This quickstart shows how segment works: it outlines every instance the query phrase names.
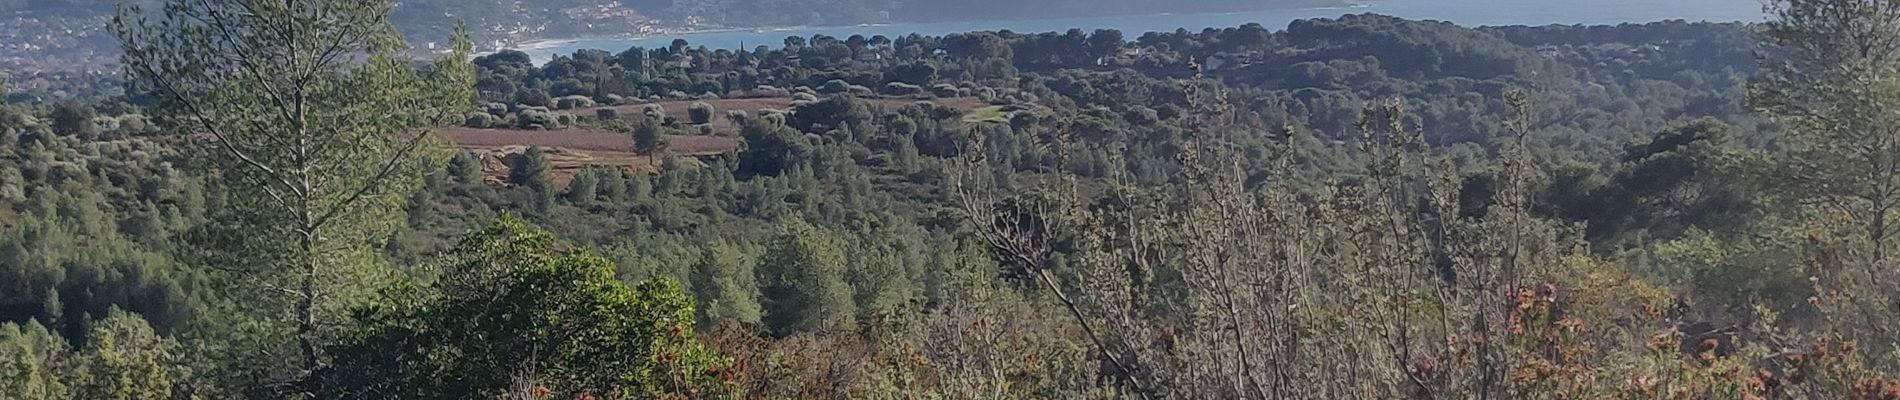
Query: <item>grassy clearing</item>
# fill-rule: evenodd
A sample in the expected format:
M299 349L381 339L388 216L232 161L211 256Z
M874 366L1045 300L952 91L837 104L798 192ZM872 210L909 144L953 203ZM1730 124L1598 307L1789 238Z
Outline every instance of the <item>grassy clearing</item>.
M1009 119L1009 114L1004 111L1004 106L987 106L974 109L967 113L962 119L967 123L1007 123Z

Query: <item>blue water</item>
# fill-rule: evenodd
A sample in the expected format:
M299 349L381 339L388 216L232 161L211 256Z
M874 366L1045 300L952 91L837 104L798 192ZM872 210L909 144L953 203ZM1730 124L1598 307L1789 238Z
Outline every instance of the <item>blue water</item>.
M1069 29L1120 29L1132 40L1143 32L1173 31L1181 27L1195 32L1209 27L1230 27L1252 22L1278 31L1297 19L1337 17L1344 14L1377 13L1412 19L1442 20L1468 26L1577 24L1591 25L1648 22L1673 19L1696 21L1762 21L1764 17L1761 0L1371 0L1370 4L1351 7L1271 10L1213 14L1180 14L1049 19L924 23L831 27L805 27L756 31L704 32L631 39L583 40L525 51L538 61L545 61L552 54L570 54L579 49L601 49L617 52L633 46L665 47L678 37L696 46L702 45L712 48L748 48L760 45L780 47L787 36L809 37L817 33L842 38L855 34L896 37L913 33L936 35L970 31L1007 30L1024 33L1065 31Z

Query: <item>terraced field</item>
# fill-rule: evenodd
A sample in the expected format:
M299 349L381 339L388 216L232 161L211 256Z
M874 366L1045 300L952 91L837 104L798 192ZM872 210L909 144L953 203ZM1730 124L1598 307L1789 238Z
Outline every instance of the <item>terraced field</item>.
M441 132L444 138L457 146L474 152L485 159L485 173L491 182L499 182L508 175L507 163L502 161L510 155L519 154L531 147L540 147L548 152L554 167L554 178L557 185L565 185L574 175L587 166L615 166L637 171L651 170L659 164L650 157L633 152L632 136L611 131L576 129L541 131L510 129L482 129L450 126ZM750 98L701 100L715 107L715 116L709 125L714 129L711 136L667 136L670 150L675 155L694 157L717 155L739 150L744 144L738 137L738 127L724 115L728 110L742 110L755 115L763 109L787 110L793 106L791 98ZM681 100L652 103L660 105L669 117L686 121L691 104L702 101ZM966 112L983 107L982 102L973 97L929 100ZM886 110L894 110L920 100L902 98L866 99ZM637 115L645 110L645 104L614 106L621 115ZM574 111L578 116L593 117L587 111Z

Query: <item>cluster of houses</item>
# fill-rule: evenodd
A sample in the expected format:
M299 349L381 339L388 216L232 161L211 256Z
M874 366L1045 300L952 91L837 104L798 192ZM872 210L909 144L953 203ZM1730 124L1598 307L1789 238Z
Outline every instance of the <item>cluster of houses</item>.
M23 14L12 16L0 16L0 70L12 75L25 75L43 73L84 73L117 71L113 65L117 55L115 38L105 29L109 22L107 17L81 17L31 16Z

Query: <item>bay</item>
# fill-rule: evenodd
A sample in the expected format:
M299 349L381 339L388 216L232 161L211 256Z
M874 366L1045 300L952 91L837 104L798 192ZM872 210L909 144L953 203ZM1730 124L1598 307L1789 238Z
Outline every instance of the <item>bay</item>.
M675 39L683 39L692 45L720 49L749 48L761 45L780 47L788 36L810 37L819 34L841 38L853 35L897 37L909 34L938 35L961 32L1007 30L1023 33L1059 32L1077 28L1085 30L1112 29L1122 30L1131 40L1144 32L1186 30L1237 26L1255 22L1274 30L1281 30L1294 20L1337 17L1347 14L1376 13L1411 19L1446 21L1466 26L1536 25L1597 25L1675 20L1728 22L1735 21L1754 22L1766 19L1760 0L1374 0L1357 6L1293 9L1272 9L1256 11L1206 14L1174 14L1019 20L1000 20L788 28L695 32L635 38L564 40L530 43L521 49L539 63L556 54L569 54L582 49L599 49L618 52L633 46L665 47Z

